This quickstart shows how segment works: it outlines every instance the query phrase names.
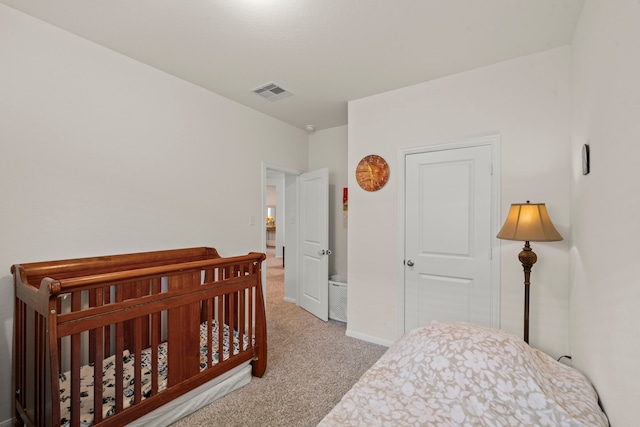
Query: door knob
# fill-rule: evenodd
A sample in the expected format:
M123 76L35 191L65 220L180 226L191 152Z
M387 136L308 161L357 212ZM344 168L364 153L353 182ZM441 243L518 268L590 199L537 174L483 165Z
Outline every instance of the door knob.
M318 253L318 255L331 255L332 251L330 250L319 250Z
M414 266L414 261L412 260L408 260L406 263L407 266L412 267Z

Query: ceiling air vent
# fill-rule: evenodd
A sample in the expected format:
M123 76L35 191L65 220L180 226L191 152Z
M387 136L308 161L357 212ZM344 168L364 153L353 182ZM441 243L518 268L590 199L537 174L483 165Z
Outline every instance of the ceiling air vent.
M260 87L252 90L256 94L272 102L274 102L293 95L294 94L286 90L271 82Z

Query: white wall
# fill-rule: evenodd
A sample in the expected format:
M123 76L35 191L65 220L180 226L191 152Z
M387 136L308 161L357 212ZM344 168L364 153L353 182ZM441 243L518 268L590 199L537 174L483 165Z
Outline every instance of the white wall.
M348 187L347 148L347 125L318 131L309 135L309 171L327 167L329 171L329 247L332 251L329 261L329 275L338 275L347 277L347 233L348 227L344 227L343 216L343 188Z
M638 162L640 158L640 2L629 0L607 2L587 0L574 37L572 77L573 85L573 122L571 151L572 169L570 334L574 365L586 373L596 387L613 426L636 426L640 417L640 335L640 285L638 248L640 207ZM590 145L592 157L591 173L584 177L581 172L581 146L586 143Z
M348 246L349 285L348 289L349 335L384 343L398 339L398 269L402 267L398 260L398 156L401 149L442 143L487 133L500 134L502 147L501 224L511 203L527 201L546 203L551 217L561 234L569 236L569 89L570 49L565 47L358 100L349 103L349 132L348 169L352 172L361 158L372 153L382 155L390 164L391 176L385 187L375 193L368 193L358 187L353 174L349 173L350 200ZM532 273L530 343L555 356L568 353L568 242L532 243L539 260ZM522 336L523 322L523 271L517 257L524 242L503 241L501 264L501 327Z
M307 133L214 94L0 5L0 192L3 201L0 228L0 398L0 422L10 419L11 330L13 311L13 291L9 268L14 263L204 245L215 246L223 256L260 251L264 230L262 192L262 162L276 163L293 169L306 170L308 154ZM252 215L257 221L250 225Z

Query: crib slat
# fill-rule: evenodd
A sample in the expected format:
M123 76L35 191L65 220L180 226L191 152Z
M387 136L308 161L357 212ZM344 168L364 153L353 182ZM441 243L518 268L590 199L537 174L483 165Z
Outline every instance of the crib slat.
M253 330L253 324L254 302L254 296L253 292L254 288L250 286L247 291L248 295L248 320L247 324L248 330L247 334L248 338L248 345L247 350L251 349L253 346L253 340L252 338L254 333Z
M218 335L217 339L218 357L218 363L222 362L224 357L223 347L224 341L224 321L223 323L224 315L225 305L224 301L227 297L224 295L217 297L218 303L218 314L217 318L218 322Z
M36 387L45 387L45 379L46 371L45 366L46 344L46 327L45 322L42 316L36 315L36 323L35 334L36 338L36 363L35 368ZM41 419L45 416L45 401L44 396L36 393L35 407L38 408L37 413L39 414L38 418Z
M79 412L80 404L80 368L81 364L80 360L81 340L80 334L73 334L71 337L71 362L70 366L71 384L71 426L79 426L80 422L80 410Z
M218 327L219 331L218 336L213 337L213 326L216 314L216 302L218 297L206 300L203 304L203 316L202 321L207 321L207 367L210 369L216 362L214 357L216 352L215 348L221 348L219 344L220 328L220 324L218 321ZM211 269L205 269L205 284L213 284L216 280L217 269ZM213 341L216 340L217 344ZM219 358L221 357L219 353Z
M81 399L80 394L80 377L81 355L81 336L79 332L71 336L71 347L70 351L71 355L70 373L71 377L71 405L72 409L71 416L71 426L80 426L80 403ZM75 312L81 309L81 293L73 293L71 299L71 310Z
M104 328L104 347L106 351L105 353L105 357L110 356L115 353L111 343L112 334L111 325ZM111 295L112 287L111 286L103 288L103 301L104 305L109 305L111 302Z
M229 359L233 354L233 350L234 348L233 343L234 331L236 327L236 321L235 323L237 313L236 306L236 292L229 293L229 319L228 323L229 329L229 336L228 340L229 350Z
M92 345L95 358L94 371L93 375L94 381L94 391L93 389L94 397L93 401L94 415L94 422L95 424L99 423L102 419L103 412L102 408L103 396L103 361L105 357L104 350L104 326L93 330L93 334Z
M134 378L136 379L134 383L134 404L140 403L141 399L141 380L142 376L141 359L142 349L148 345L149 334L148 331L148 316L135 318L133 322L133 329L132 333L133 337L133 346L132 350L134 355ZM135 281L135 298L140 298L141 296L149 294L149 284L144 281ZM143 328L146 324L146 334Z
M14 306L14 349L14 370L15 374L13 378L13 388L12 392L15 393L15 398L16 402L13 406L17 405L18 408L24 408L26 404L25 386L26 382L25 374L27 363L19 364L15 363L15 361L26 360L26 319L27 307L25 303L16 298Z
M161 338L161 316L159 312L154 312L152 315L151 338L151 360L152 364L151 369L151 377L152 383L151 396L158 394L159 384L158 377L159 373L158 360L158 349ZM161 291L161 278L152 278L152 294L159 294Z
M105 357L104 350L104 327L99 327L89 331L89 342L91 343L89 347L89 362L94 363L93 375L94 381L93 398L94 420L94 424L99 423L102 419L102 407L103 389L102 385L103 379L103 361ZM89 306L102 306L104 301L104 295L103 297L104 288L97 288L89 291Z
M246 332L245 327L245 290L241 290L239 293L239 321L238 325L239 343L239 350L241 353L244 349L244 337Z
M123 393L124 389L123 382L123 376L124 368L123 357L125 341L124 334L124 322L117 322L115 329L115 374L115 412L118 413L123 410ZM122 295L116 290L116 301L122 301Z
M212 332L213 334L213 308L214 300L210 299L205 302L207 302L206 308L207 326L207 336L206 340L207 350L207 367L210 368L213 366L213 355L214 353Z
M101 295L101 287L96 289L92 289L88 291L88 303L89 307L94 307L102 304L99 300L99 295ZM88 350L88 358L89 356L88 362L92 363L96 361L95 346L91 345ZM93 345L95 342L95 330L89 330L89 340Z
M27 402L34 402L36 394L35 392L35 375L34 368L37 363L36 355L37 353L37 344L30 331L33 331L35 327L36 318L39 314L33 310L29 309L28 308L25 325L25 347L28 367L25 369L24 376L24 395ZM37 412L37 407L34 403L32 408L25 408L28 416L32 418L36 423L41 418Z
M248 318L248 334L249 340L248 345L248 349L251 349L253 346L253 342L254 332L253 327L254 319L255 303L254 288L249 286L248 293L249 304L248 311L249 309Z
M152 383L151 396L158 394L159 384L158 377L159 373L158 360L158 353L160 330L160 313L152 313L152 327L151 350L151 379Z
M61 338L59 335L57 346L57 352L58 360L62 360L61 350L62 348L62 343ZM62 302L60 298L56 298L56 307L57 313L62 313Z
M134 322L134 346L133 350L134 354L134 377L136 380L134 384L134 403L137 404L141 402L141 388L142 386L141 382L142 374L141 364L143 344L142 340L143 338L143 332L142 330L144 318L137 317Z
M201 317L200 319L201 323L206 321L207 320L208 306L212 303L208 300L204 300L206 301L202 301L201 310ZM213 273L212 269L207 269L205 270L204 271L204 283L207 284L213 282Z

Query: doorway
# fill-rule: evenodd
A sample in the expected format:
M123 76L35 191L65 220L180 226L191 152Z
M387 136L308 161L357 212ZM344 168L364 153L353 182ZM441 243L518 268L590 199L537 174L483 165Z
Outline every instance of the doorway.
M269 185L280 186L281 192L276 187L276 204L272 211L276 214L274 220L276 231L276 257L278 246L278 234L282 239L282 258L287 267L284 271L284 300L300 306L323 320L328 320L328 256L332 253L328 246L328 168L304 173L299 171L263 163L263 193L262 200L263 212L267 212L267 195ZM262 251L267 253L267 236L266 229L262 228ZM262 275L264 295L266 295L267 277L265 268ZM266 223L260 221L261 227L266 227Z
M266 245L267 249L274 248L274 255L276 258L283 259L284 253L284 242L285 228L283 219L286 212L284 205L284 174L270 172L267 177L266 196L266 203L264 211L264 222L266 237Z
M272 164L262 163L262 209L264 216L258 223L261 229L262 239L261 247L263 252L267 254L267 205L272 206L275 214L274 221L274 234L275 238L273 254L281 264L285 263L284 276L284 300L297 304L297 284L296 280L298 256L298 246L297 241L298 237L297 212L298 194L296 182L297 178L303 171L288 168ZM267 277L265 267L262 278L264 295L266 295ZM272 198L267 196L269 191L275 191L275 203L272 203ZM274 187L274 190L269 190L269 187Z

